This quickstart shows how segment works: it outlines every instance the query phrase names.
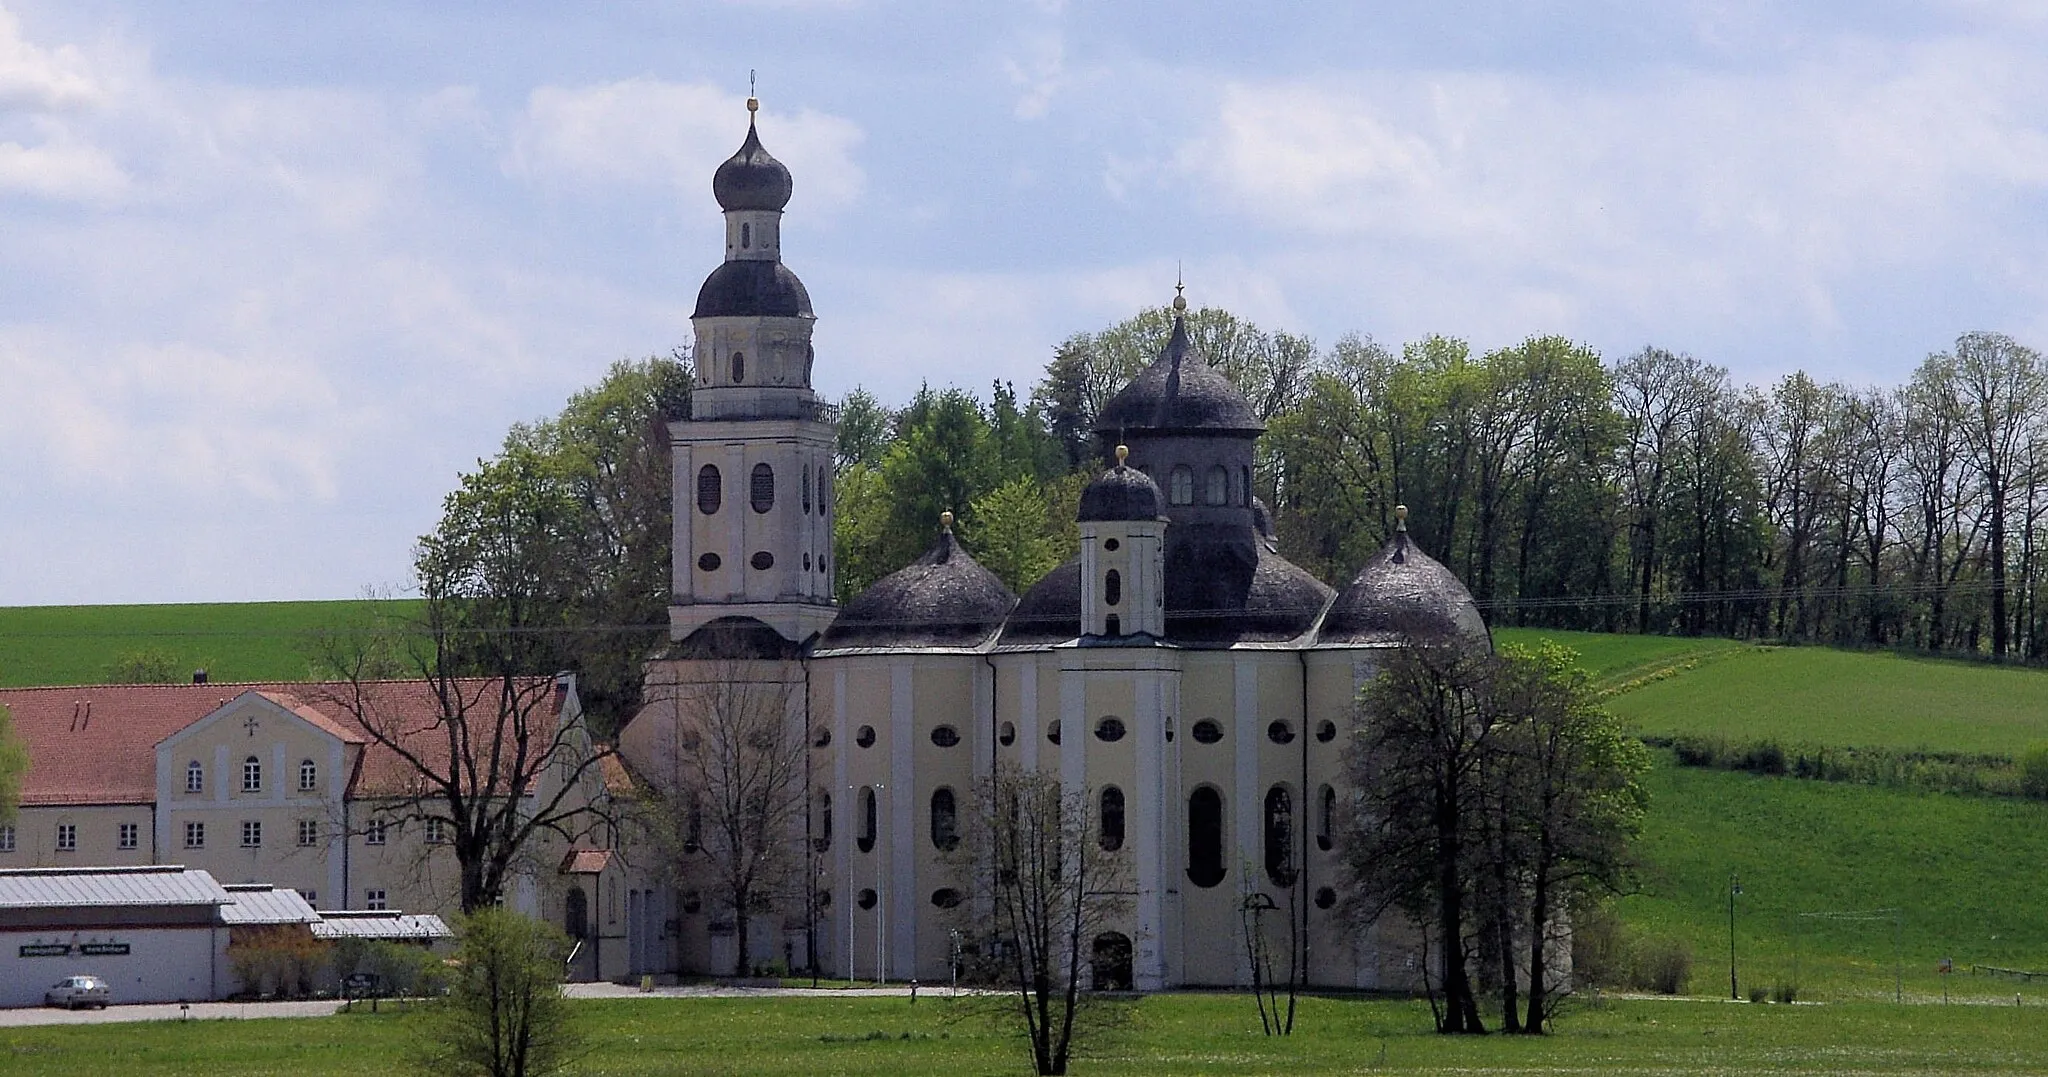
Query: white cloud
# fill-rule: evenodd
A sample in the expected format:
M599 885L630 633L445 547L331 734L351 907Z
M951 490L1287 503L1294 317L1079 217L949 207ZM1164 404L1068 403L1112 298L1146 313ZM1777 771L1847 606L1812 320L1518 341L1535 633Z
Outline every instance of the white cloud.
M596 183L667 188L699 194L709 186L704 162L722 160L738 148L744 133L744 98L703 83L686 84L639 78L583 87L542 86L531 93L525 115L518 121L507 165L515 173L572 184ZM759 116L763 144L791 169L796 184L792 208L814 215L851 205L860 198L865 176L852 157L864 134L852 121L809 109L781 114L769 104Z
M128 177L107 152L60 135L39 145L26 146L16 141L0 141L0 194L22 194L57 200L105 201L124 193L128 187Z
M38 47L23 38L19 19L4 7L0 7L0 114L16 108L39 111L84 107L100 103L105 89L91 71L83 53L73 44L50 49Z

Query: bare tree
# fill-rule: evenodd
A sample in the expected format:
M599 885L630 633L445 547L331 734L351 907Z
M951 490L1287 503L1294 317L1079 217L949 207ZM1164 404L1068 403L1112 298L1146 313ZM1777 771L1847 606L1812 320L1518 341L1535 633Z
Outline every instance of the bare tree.
M714 903L732 914L737 947L732 974L747 973L754 916L780 906L805 875L806 853L801 825L806 804L806 742L801 723L801 682L790 679L785 663L769 660L723 659L700 665L688 680L649 684L651 713L667 713L671 721L655 739L652 759L642 761L651 789L646 804L649 831L673 880L708 879Z
M1064 790L1056 774L1003 767L978 782L960 857L977 882L976 900L960 906L983 937L976 971L983 980L1007 989L989 998L1003 1017L1023 1027L1039 1075L1065 1074L1076 1044L1117 1022L1123 1007L1082 978L1095 962L1101 940L1130 939L1112 934L1129 907L1132 884L1128 859L1118 842L1103 840L1086 795Z

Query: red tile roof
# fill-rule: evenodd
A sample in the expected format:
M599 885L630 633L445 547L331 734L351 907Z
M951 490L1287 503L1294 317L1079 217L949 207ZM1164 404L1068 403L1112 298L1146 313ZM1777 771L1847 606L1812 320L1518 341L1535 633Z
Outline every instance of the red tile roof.
M111 685L0 689L0 704L8 707L31 760L20 798L24 806L66 804L148 804L156 799L155 748L157 744L252 689L363 752L360 766L351 778L350 795L392 795L410 792L415 771L397 752L370 742L363 723L343 701L354 699L351 687L344 683ZM397 731L398 739L432 766L444 766L449 752L432 681L387 681L364 686L365 716L380 727ZM536 681L532 690L543 714L558 720L562 696ZM463 693L490 707L495 681L455 682Z
M582 849L571 849L565 856L559 869L559 874L601 874L608 866L613 854L608 850Z

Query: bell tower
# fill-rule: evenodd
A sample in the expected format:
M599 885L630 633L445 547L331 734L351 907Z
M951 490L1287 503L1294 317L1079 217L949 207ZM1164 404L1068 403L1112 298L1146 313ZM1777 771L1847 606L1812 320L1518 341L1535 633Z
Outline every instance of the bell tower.
M749 129L741 148L715 171L712 190L725 216L725 259L702 283L693 316L696 374L689 418L671 423L673 514L671 638L681 640L706 623L724 617L752 617L799 644L828 626L832 618L832 485L837 409L818 400L811 386L813 309L803 284L781 261L780 218L794 190L790 171L763 148L755 121L759 100L748 98Z

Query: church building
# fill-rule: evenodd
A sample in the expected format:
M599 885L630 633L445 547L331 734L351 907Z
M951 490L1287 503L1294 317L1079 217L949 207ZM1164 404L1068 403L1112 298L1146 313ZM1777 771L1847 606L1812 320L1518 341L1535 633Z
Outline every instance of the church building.
M1191 345L1181 297L1164 350L1103 408L1095 429L1102 470L1079 500L1078 555L1016 596L938 520L928 552L839 607L832 601L832 468L836 414L812 389L814 312L803 284L782 262L781 218L794 184L751 123L743 145L712 180L727 223L724 261L702 284L694 316L698 378L690 418L672 423L674 516L671 648L648 666L648 705L620 734L621 753L638 776L661 775L691 731L682 699L694 688L743 684L805 734L807 897L752 917L749 957L817 962L829 975L934 981L950 975L969 882L952 856L976 781L1003 765L1052 773L1092 805L1103 843L1128 856L1135 886L1122 922L1093 940L1100 982L1141 989L1250 983L1240 910L1259 893L1306 924L1307 981L1316 986L1408 988L1425 960L1415 933L1392 924L1350 931L1340 921L1339 805L1348 803L1343 747L1356 696L1391 650L1420 637L1490 645L1489 630L1464 585L1398 530L1354 578L1334 588L1280 556L1268 511L1253 491L1254 448L1265 428L1241 392ZM677 968L720 973L734 966L733 918L684 882L663 912Z

